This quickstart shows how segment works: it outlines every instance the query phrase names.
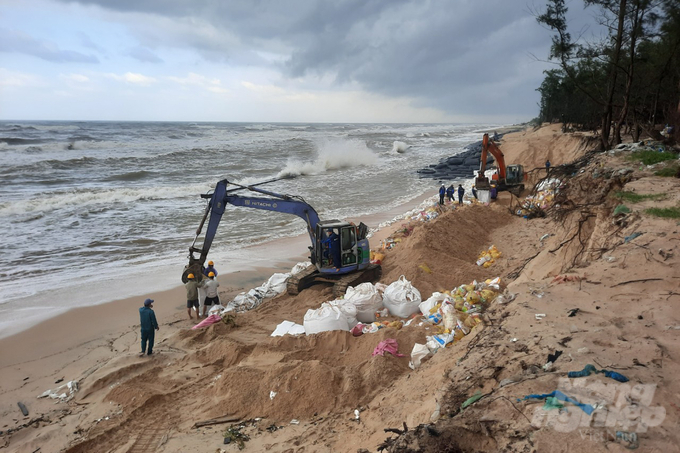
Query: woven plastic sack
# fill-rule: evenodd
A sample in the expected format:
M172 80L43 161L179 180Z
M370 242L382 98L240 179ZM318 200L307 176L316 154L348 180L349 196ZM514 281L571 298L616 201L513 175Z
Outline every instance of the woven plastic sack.
M329 305L337 307L344 315L346 319L349 329L351 329L358 324L357 317L357 309L355 305L350 301L342 299L328 302Z
M399 279L388 286L385 290L383 296L383 304L393 316L406 318L419 311L419 306L422 300L419 291L402 275Z
M439 303L444 301L449 296L446 294L438 292L433 292L431 297L424 301L418 306L422 314L427 317L432 314L432 309Z
M349 286L346 291L344 298L345 301L350 301L356 308L356 317L359 322L366 323L370 323L376 321L375 313L383 308L383 298L379 290L371 282L367 282L359 284L355 287Z
M345 314L336 306L332 306L329 304L325 303L317 310L310 309L305 313L303 325L306 333L308 335L326 331L341 330L350 331Z

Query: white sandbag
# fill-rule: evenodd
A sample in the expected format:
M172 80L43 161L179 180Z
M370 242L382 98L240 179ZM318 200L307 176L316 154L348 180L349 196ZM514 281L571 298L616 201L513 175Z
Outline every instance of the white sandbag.
M356 317L359 322L366 323L371 323L376 320L375 313L383 308L383 297L376 287L371 282L367 282L359 284L355 287L349 286L346 291L345 296L345 300L353 303L356 308Z
M292 269L290 273L292 275L294 275L299 273L304 270L312 264L308 261L306 262L300 262L295 265Z
M350 331L346 317L338 307L325 303L317 310L309 309L305 314L303 323L306 335L309 335L326 331L341 330Z
M342 299L328 302L327 303L338 308L345 316L348 326L350 330L358 323L357 316L357 311L356 307L352 302Z
M261 304L262 300L261 294L252 288L248 293L241 293L236 296L233 301L232 301L227 304L227 308L234 311L241 312L247 311L255 308Z
M419 305L422 301L420 292L402 275L399 279L388 286L385 290L383 296L383 304L393 316L405 318L419 311Z
M260 292L263 298L271 298L276 296L286 291L287 287L287 280L290 276L290 274L285 273L276 273L271 276L269 280L259 287L255 289Z
M422 314L427 317L431 314L431 310L440 302L444 301L448 296L446 294L438 292L434 292L428 299L419 304L419 308Z

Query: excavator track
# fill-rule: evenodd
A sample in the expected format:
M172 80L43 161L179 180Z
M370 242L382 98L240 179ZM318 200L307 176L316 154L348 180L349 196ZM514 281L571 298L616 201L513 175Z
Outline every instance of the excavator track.
M299 294L299 292L313 284L316 276L319 273L316 267L312 265L307 267L306 269L288 278L287 283L287 293L292 296Z
M370 264L366 269L342 276L334 285L333 292L334 297L339 298L344 296L348 287L357 285L364 282L375 281L380 279L382 275L382 269L380 265L374 264Z
M366 269L339 276L334 276L331 274L320 274L315 266L310 266L305 270L297 274L290 277L287 282L287 291L289 295L297 295L299 292L315 283L323 282L328 283L333 283L333 295L337 298L344 296L348 286L355 286L360 283L378 280L382 277L382 269L380 265L374 264L370 264Z

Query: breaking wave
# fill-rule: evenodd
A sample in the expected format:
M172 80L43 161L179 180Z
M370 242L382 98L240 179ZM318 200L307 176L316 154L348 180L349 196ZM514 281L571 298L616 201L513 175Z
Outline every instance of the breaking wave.
M392 152L395 153L402 153L406 152L407 149L411 147L411 145L407 145L406 143L399 141L394 141L393 143Z
M77 189L63 192L48 194L44 193L39 197L23 200L0 203L0 217L7 217L17 215L25 215L31 213L44 213L62 209L71 209L104 205L109 206L116 203L131 203L144 200L158 200L194 197L198 194L206 192L210 187L206 184L195 184L173 187L166 187L161 190L157 187L133 188L121 188L101 190L83 189Z
M316 160L312 162L304 162L299 160L291 159L287 162L286 167L277 174L277 177L293 177L303 175L317 175L325 173L329 171L361 166L371 166L377 161L377 157L373 151L367 147L365 142L360 140L351 140L327 139L318 146L318 154Z

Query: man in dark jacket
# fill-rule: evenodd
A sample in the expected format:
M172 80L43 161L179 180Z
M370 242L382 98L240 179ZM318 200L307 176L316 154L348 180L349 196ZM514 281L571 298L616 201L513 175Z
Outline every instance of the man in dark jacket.
M452 184L447 188L446 193L447 197L450 202L453 202L454 198L454 194L455 190L453 184Z
M322 241L326 248L335 268L338 269L342 267L341 260L340 240L338 235L330 228L327 232L327 238Z
M153 309L153 299L146 299L144 302L144 306L139 309L141 330L141 357L145 354L152 355L155 336L155 331L160 330ZM147 341L148 343L148 350L147 347Z
M463 202L463 198L465 191L461 184L459 184L458 189L458 194L459 204L462 204Z
M444 204L444 201L446 193L446 189L445 185L442 184L442 185L439 190L439 204L442 205Z

